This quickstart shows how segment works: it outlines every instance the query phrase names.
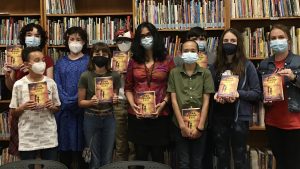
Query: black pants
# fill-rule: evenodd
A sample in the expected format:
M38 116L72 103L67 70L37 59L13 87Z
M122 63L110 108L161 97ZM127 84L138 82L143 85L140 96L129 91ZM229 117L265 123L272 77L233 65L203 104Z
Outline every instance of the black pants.
M161 163L164 163L164 147L162 146L151 146L135 144L136 160L147 161L148 161L148 156L150 152L152 160L153 161Z
M270 145L271 148L276 160L276 168L279 169L300 169L300 129L288 130L281 129L267 125L266 128L267 133Z
M217 168L220 169L230 169L230 165L231 155L230 146L232 149L234 164L234 168L237 169L248 169L247 156L246 151L247 137L249 129L249 122L247 121L241 121L233 122L233 120L229 119L223 119L219 118L221 119L214 119L213 124L213 138L216 151L216 155L218 159Z
M64 151L60 151L59 153L59 157L60 161L68 167L68 169L84 169L88 168L88 164L84 162L84 161L82 157L82 152Z

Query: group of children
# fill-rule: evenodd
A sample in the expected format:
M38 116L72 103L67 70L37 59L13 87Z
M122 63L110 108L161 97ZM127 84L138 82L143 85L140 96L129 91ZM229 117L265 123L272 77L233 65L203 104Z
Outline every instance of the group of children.
M175 142L178 165L179 169L202 169L205 165L204 158L209 159L209 145L213 144L218 161L218 169L229 169L232 151L235 169L247 169L246 144L253 104L262 98L262 93L259 76L254 65L246 57L241 33L234 29L225 30L220 39L216 53L207 50L207 34L202 28L196 27L191 29L187 34L187 39L181 46L180 57L167 56L163 39L155 27L149 23L141 23L135 32L134 39L130 31L120 30L116 36L116 43L119 50L126 52L131 51L132 56L128 64L127 73L112 71L110 65L112 54L108 45L100 42L93 44L89 55L86 54L87 46L87 34L81 27L71 27L64 34L65 45L70 54L60 58L55 64L53 81L53 68L41 51L45 44L46 37L42 28L38 25L28 24L20 35L20 41L25 47L22 53L24 64L21 70L14 71L10 66L6 64L6 85L12 89L12 97L10 105L12 116L18 120L18 149L22 160L36 158L39 152L41 159L58 160L58 151L60 160L70 168L73 161L82 161L81 155L84 148L85 159L89 162L89 168L95 169L111 162L114 146L116 146L116 160L148 160L149 152L153 161L164 163L164 150L171 140ZM95 81L96 77L111 77L113 82L113 98L111 102L100 103L95 93ZM29 96L28 83L47 82L48 100L43 108L36 109L36 104ZM151 91L155 93L156 111L152 114L152 118L147 118L142 115L136 99L139 92ZM217 92L222 76L227 74L239 76L238 88L233 97L221 97ZM201 116L195 128L190 128L185 124L182 114L182 109L197 108L201 109ZM282 34L278 39L289 39L289 33L281 26L271 29L270 37L276 40L278 31ZM291 69L277 72L286 77L296 85L300 85L297 73ZM277 45L273 45L275 56L284 52L288 52L288 47L276 52ZM266 124L275 127L277 119L271 122ZM200 54L205 60L198 64ZM16 76L17 72L28 72L22 75ZM298 122L292 129L300 129ZM276 158L283 154L274 152ZM286 161L279 161L279 165L286 164ZM78 168L85 168L83 162Z

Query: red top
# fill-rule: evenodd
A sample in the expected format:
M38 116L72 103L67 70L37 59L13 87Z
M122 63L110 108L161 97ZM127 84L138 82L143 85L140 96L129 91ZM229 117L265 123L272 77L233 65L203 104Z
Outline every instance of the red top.
M174 66L174 63L172 59L166 59L165 61L161 62L155 62L154 67L152 72L145 69L145 65L144 64L140 64L131 59L128 65L125 83L125 92L129 91L133 93L134 99L136 96L136 92L151 91L155 91L156 100L156 104L161 103L165 97L167 92L168 77L171 70ZM163 109L159 115L165 116L168 115L169 112L166 105L164 109L164 111ZM135 115L134 111L132 110L130 106L129 105L128 112L129 113ZM150 86L148 88L148 86L149 81L150 82ZM148 76L147 77L147 72L148 72ZM151 74L152 74L152 78L151 79ZM170 103L170 98L169 101Z
M44 73L45 76L47 72L46 70L51 67L53 67L54 64L52 59L48 56L45 56L46 69ZM16 70L16 80L18 80L22 78L23 77L28 74L28 72L24 72L19 70Z
M265 122L268 125L276 127L283 129L300 129L300 112L297 113L293 112L294 113L289 112L288 108L288 104L287 97L288 99L287 93L287 89L283 79L283 84L284 100L282 101L274 102L270 107L269 105L266 109ZM284 68L285 60L281 60L283 61L276 61L275 64L277 69Z

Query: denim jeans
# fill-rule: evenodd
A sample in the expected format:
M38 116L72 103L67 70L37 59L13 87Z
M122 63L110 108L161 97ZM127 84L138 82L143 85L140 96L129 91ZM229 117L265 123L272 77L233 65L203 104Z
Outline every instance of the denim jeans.
M180 129L174 126L175 134L174 132L175 137L175 141L176 151L178 162L178 169L203 169L203 159L205 150L206 136L207 134L205 130L200 137L196 139L191 139L182 137Z
M247 156L246 147L248 131L249 131L249 122L247 121L239 121L235 122L234 123L232 119L218 118L220 119L214 119L213 124L213 137L216 150L216 155L218 159L217 168L220 169L230 169L230 159L231 161L230 145L232 148L233 157L234 163L234 168L237 169L248 169Z
M115 136L115 120L114 115L98 116L85 113L84 116L84 134L87 147L90 147L91 153L91 161L89 167L91 169L97 169L102 166L104 165L112 162L112 154L114 146Z
M38 152L40 152L41 159L44 160L50 160L57 161L58 157L58 152L57 147L52 148L44 149L43 149L31 151L22 151L18 152L20 153L20 159L23 160L33 160L37 158L38 156ZM30 169L34 169L34 165L30 165L29 167Z

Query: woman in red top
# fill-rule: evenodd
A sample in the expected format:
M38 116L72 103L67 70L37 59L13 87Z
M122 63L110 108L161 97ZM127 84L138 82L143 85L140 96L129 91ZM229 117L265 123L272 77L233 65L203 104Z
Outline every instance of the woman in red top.
M136 156L137 160L141 160L148 161L148 154L151 152L152 160L163 164L164 160L163 150L164 152L164 146L168 144L169 131L168 130L169 120L168 116L169 110L167 105L169 101L169 96L166 91L169 72L174 65L173 61L167 58L163 39L153 24L144 22L138 26L132 45L132 50L133 56L129 63L126 76L125 87L125 93L130 105L128 111L128 128L129 140L133 142L135 145ZM156 111L153 113L151 118L144 117L141 111L144 106L139 106L136 98L138 92L144 92L148 91L155 91Z
M42 50L47 42L47 38L45 30L39 25L37 24L31 23L26 25L22 28L20 32L19 37L20 44L24 46L25 47L33 47L37 46ZM5 65L5 83L7 87L7 88L11 90L15 81L20 79L24 76L28 74L27 69L23 64L20 69L16 70L12 69L9 65ZM13 154L14 155L18 155L18 123L18 119L11 119L11 132L9 149L9 153ZM43 75L49 76L47 77L53 78L53 63L52 59L48 56L47 55L44 59L46 64L46 70Z
M283 86L284 100L271 102L266 102L265 106L266 110L265 119L267 135L268 135L271 148L276 159L276 169L300 169L300 96L300 80L299 76L300 70L300 56L295 55L290 51L291 47L291 37L289 29L285 26L281 25L273 25L269 35L270 43L270 47L274 53L274 55L266 59L260 63L259 70L262 75L277 73L282 76L283 82Z

